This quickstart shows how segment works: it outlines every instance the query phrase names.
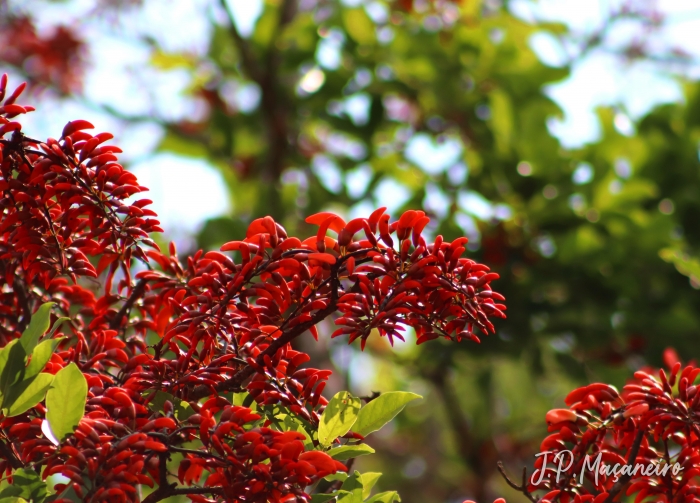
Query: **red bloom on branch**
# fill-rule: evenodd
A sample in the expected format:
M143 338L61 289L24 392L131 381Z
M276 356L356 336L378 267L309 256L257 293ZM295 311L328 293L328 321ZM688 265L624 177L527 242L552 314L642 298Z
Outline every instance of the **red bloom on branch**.
M692 364L683 367L674 351L666 351L665 360L672 365L669 371L648 369L636 372L620 393L612 386L602 383L594 383L574 390L566 398L567 409L555 409L548 412L546 418L550 435L542 441L535 465L536 470L525 486L509 482L533 501L572 503L598 503L618 501L621 495L634 496L637 503L650 497L652 501L679 502L699 501L700 491L698 483L700 455L697 451L700 434L697 412L700 408L700 398L695 381L700 374L700 369ZM531 493L544 490L544 495L536 499Z
M395 222L381 209L347 223L335 214L319 213L306 220L320 228L308 239L292 237L270 217L254 220L242 240L227 242L219 251L199 252L181 261L173 245L163 254L148 234L162 231L148 199L126 200L146 189L118 163L119 148L108 144L110 133L88 134L93 125L83 120L68 122L58 140L38 141L25 135L15 117L34 110L16 103L24 85L8 95L5 76L0 81L0 261L2 348L18 338L40 305L53 301L56 313L70 318L42 372L54 374L75 364L88 384L85 412L73 434L58 442L47 427L46 408L40 403L26 412L0 419L1 436L12 440L1 444L0 472L12 476L13 470L27 466L44 467L43 478L59 473L70 481L56 485L58 493L71 489L85 501L139 501L136 484L155 488L143 501L150 503L182 493L194 501L309 501L306 486L347 468L331 457L314 437L328 401L321 395L331 371L305 367L310 356L291 347L292 340L308 332L318 339L317 324L338 313L336 335L366 341L374 332L393 340L412 326L420 343L439 337L479 341L476 332L493 333L492 317L504 317L503 297L490 289L490 282L499 276L464 256L466 237L447 243L439 236L429 244L421 233L429 221L422 211L407 211ZM351 431L337 435L361 441L363 435ZM140 272L131 274L135 262L141 261ZM244 404L233 405L232 393ZM177 467L167 466L178 455Z

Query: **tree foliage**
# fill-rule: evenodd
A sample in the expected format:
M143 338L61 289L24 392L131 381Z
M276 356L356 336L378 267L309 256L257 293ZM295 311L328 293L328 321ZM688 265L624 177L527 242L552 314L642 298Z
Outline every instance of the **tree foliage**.
M23 84L2 103L0 134L11 138L0 140L4 194L2 279L7 290L0 381L3 411L0 471L11 481L7 496L21 496L27 484L17 481L26 470L42 479L58 473L67 481L40 486L56 494L51 501L71 501L69 493L85 501L160 501L173 495L187 495L194 501L310 501L306 487L348 468L329 454L371 453L356 442L384 425L418 395L398 392L381 395L362 407L360 399L344 392L328 402L321 394L332 371L301 367L310 357L290 344L307 331L318 339L317 324L337 311L335 335L364 343L373 332L394 342L410 326L418 335L417 344L437 338L479 340L475 332L494 332L490 317L504 317L503 297L489 287L498 274L463 256L466 237L447 243L440 235L429 245L421 234L429 220L422 211L406 211L394 222L382 207L367 217L346 221L332 213L318 213L307 219L319 232L303 241L290 235L269 216L252 221L244 240L225 242L220 251L198 252L181 263L172 244L166 256L147 235L160 229L147 199L127 204L128 196L147 190L117 162L117 147L99 146L112 135L87 133L93 126L83 119L67 123L59 139L42 142L26 137L14 116L32 110L15 103ZM362 478L357 472L345 480L337 497L364 500ZM48 328L53 305L70 323L68 329L39 341ZM101 278L96 285L84 286L78 278ZM0 81L0 99L5 97L6 75ZM136 486L155 489L143 498ZM138 260L142 270L131 276ZM175 471L179 484L168 475ZM233 258L221 252L238 252Z
M321 212L366 216L376 207L389 205L393 214L420 207L430 219L422 235L453 241L466 234L472 256L500 273L499 291L508 298L508 319L499 321L498 337L484 338L480 345L448 345L437 341L415 350L392 351L370 335L362 361L357 348L346 354L330 343L331 362L323 338L337 328L321 322L319 346L300 344L318 366L334 370L350 383L328 380L331 394L341 389L411 390L427 397L395 420L394 434L370 439L378 454L358 459L357 468L385 472L378 489L397 489L410 501L456 501L468 496L481 500L510 493L497 471L497 459L503 459L512 472L533 464L532 455L546 432L542 418L549 409L563 407L568 390L596 381L623 386L632 370L661 365L664 348L674 346L685 359L698 358L694 337L698 329L698 218L697 85L684 83L685 103L657 107L623 134L615 124L623 109L598 109L602 133L598 142L567 150L549 132L548 121L562 113L542 89L567 77L571 68L545 66L527 44L533 34L543 31L564 39L572 37L562 25L526 22L491 2L372 2L366 3L269 1L250 35L240 33L226 2L212 2L211 36L204 54L176 53L148 39L151 70L187 73L191 80L182 100L199 105L195 116L174 117L164 113L133 115L112 102L101 106L128 124L156 123L165 133L157 149L205 160L220 169L231 193L232 213L207 222L197 237L198 247L210 250L246 233L250 223L269 214L292 235L313 235L316 231L303 217ZM27 65L21 56L0 54L3 61L25 75L37 89L77 90L86 61L77 42ZM644 13L622 9L582 45L581 53L594 50L616 23L642 18ZM54 32L24 31L28 47L46 47ZM78 258L104 275L115 265L116 282L122 281L118 258L101 268L88 257ZM647 56L639 42L623 51L624 61ZM32 8L20 15L5 16L3 22L29 25ZM91 18L124 13L105 1ZM80 23L66 28L80 41ZM373 370L382 377L358 386ZM260 100L241 101L241 89ZM372 363L361 371L347 361ZM153 242L167 246L158 235Z

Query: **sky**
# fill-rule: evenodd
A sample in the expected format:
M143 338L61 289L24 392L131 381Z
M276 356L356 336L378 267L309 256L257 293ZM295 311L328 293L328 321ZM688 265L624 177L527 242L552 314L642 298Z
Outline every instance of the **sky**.
M86 39L98 42L91 44L92 67L88 73L85 88L86 100L63 101L48 106L25 122L26 130L35 136L55 136L68 118L85 118L93 122L98 130L112 132L125 153L122 157L143 184L151 188L150 197L169 238L185 240L200 227L204 220L230 211L231 203L220 174L205 162L166 153L152 153L162 136L161 128L148 121L125 125L99 107L108 103L125 114L137 116L152 114L165 118L183 117L198 113L194 102L181 99L181 94L188 84L188 74L183 71L154 71L149 68L150 49L132 40L139 38L128 35L146 34L156 39L167 52L192 51L201 55L205 52L211 26L207 15L225 15L213 0L174 2L167 0L149 0L138 14L130 15L115 34L113 28L97 22L87 26ZM565 147L576 147L596 140L601 130L594 109L602 105L617 106L616 127L622 134L633 134L635 121L657 104L682 100L681 87L674 78L643 62L624 65L615 57L602 51L593 51L576 61L570 78L547 87L545 91L564 111L563 119L552 118L547 126ZM564 22L573 32L584 36L599 26L616 0L511 0L509 7L515 15L527 21L544 20ZM648 41L658 49L679 45L700 59L700 0L645 0L655 4L666 17L665 25ZM446 142L439 147L423 134L408 142L407 159L430 159L423 167L428 172L443 170L461 154L462 146L457 142ZM546 33L539 33L530 39L530 45L546 65L563 66L571 47ZM251 34L262 9L262 0L228 0L242 35ZM81 15L92 4L92 0L78 0L68 3L52 3L39 14L39 21L51 25L58 15L66 22ZM630 35L631 27L621 24L613 29L609 44L613 46ZM246 103L253 99L250 89L232 90L232 99ZM373 0L341 0L371 8ZM331 61L333 56L331 47L318 53ZM362 103L354 103L356 117L361 121ZM359 182L366 173L366 168L358 166L356 177ZM700 78L699 68L689 68L687 74ZM386 186L379 189L397 192L398 187ZM328 183L333 183L331 172Z

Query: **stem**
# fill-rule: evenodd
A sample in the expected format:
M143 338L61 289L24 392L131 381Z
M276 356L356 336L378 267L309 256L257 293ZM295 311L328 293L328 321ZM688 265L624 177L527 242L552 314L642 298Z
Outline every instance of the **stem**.
M276 200L275 187L281 176L289 149L289 134L288 119L289 111L285 104L286 100L280 93L278 72L282 59L277 43L286 26L293 20L296 12L297 0L283 0L279 8L279 18L263 64L257 60L247 40L243 38L236 27L234 15L229 6L227 0L220 0L220 4L228 14L230 35L239 51L243 68L250 78L260 87L261 95L260 107L267 135L268 151L267 161L261 170L260 177L268 188L273 192L272 198L266 201L268 212L270 203L275 204Z
M223 463L227 463L226 460L216 455L204 451L200 451L192 449L182 448L171 446L169 448L170 451L188 454L191 454L203 457L214 459Z
M175 483L169 485L161 486L142 501L142 503L156 503L172 496L183 495L200 494L223 495L223 488L207 487L198 487L194 486L177 488Z
M262 73L259 68L250 46L246 40L241 36L237 28L234 15L227 0L220 0L221 5L228 15L229 21L229 31L239 51L244 69L255 82L259 84L262 80Z
M476 501L482 501L486 499L486 483L490 475L492 463L488 459L484 459L484 454L495 451L495 449L484 449L489 441L477 442L469 428L467 418L460 406L458 396L446 378L445 369L441 367L426 377L434 384L443 403L444 408L456 442L456 448L464 464L476 474L474 493Z
M145 499L144 498L143 503L154 503L166 498L170 495L170 491L175 489L176 484L169 485L167 481L167 461L169 456L167 452L159 453L159 474L158 489L152 493Z
M327 306L323 309L316 312L312 319L294 326L270 343L268 347L257 356L256 363L261 367L266 367L264 356L272 356L281 348L306 331L319 323L331 314L337 309L338 291L340 287L338 277L338 266L342 263L338 261L332 270L331 275L331 298ZM238 390L243 382L257 371L251 366L247 366L239 371L232 377L216 385L215 390L220 393ZM210 395L211 391L209 387L205 386L199 386L189 395L188 400L198 400L206 396Z
M130 295L120 310L110 322L109 327L114 330L119 328L123 319L131 309L138 298L142 296L145 291L146 283L146 279L140 279L137 283Z
M506 473L502 462L500 460L497 464L498 470L508 485L514 489L523 493L532 503L536 503L537 499L531 494L527 488L527 470L524 466L522 474L522 480L521 484L517 484L510 479Z
M626 474L621 476L619 480L615 483L609 492L609 496L605 499L603 503L612 503L615 499L617 495L631 479L632 470L628 470ZM636 435L628 457L628 466L633 467L636 460L645 431L644 429L640 429Z
M22 310L22 316L18 324L17 329L20 333L24 332L30 321L32 313L25 287L21 280L19 278L15 278L14 285L14 289L17 294L18 301Z
M9 446L5 444L5 442L0 440L0 453L3 458L7 459L12 468L15 469L23 468L24 465Z

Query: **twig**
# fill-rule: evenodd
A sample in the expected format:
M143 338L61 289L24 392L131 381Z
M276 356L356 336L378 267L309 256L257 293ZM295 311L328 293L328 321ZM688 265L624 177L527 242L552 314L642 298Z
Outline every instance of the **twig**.
M211 458L223 463L227 463L226 460L216 455L204 451L200 451L192 449L182 448L171 446L169 448L170 451L182 453L187 454L191 454L203 457Z
M164 452L158 454L159 460L159 475L158 488L145 499L144 498L143 503L154 503L166 498L170 495L170 491L175 489L176 484L168 484L167 479L167 461L169 456L168 452Z
M183 495L205 494L218 495L223 495L223 489L214 487L199 487L195 486L178 488L176 483L172 483L172 484L161 486L155 491L145 498L141 503L154 503L163 500L172 496Z
M27 293L22 282L19 278L15 278L14 285L14 289L17 294L17 298L22 310L22 316L18 324L17 329L20 333L24 332L29 323L32 314Z
M527 468L525 467L523 468L522 477L522 482L520 485L515 483L510 479L506 473L502 462L498 460L497 466L500 473L508 485L514 489L520 492L528 498L532 503L536 503L537 499L533 496L527 488Z
M146 280L141 278L137 283L130 295L118 313L110 321L109 328L115 330L120 327L122 320L133 306L137 299L144 293L146 285Z
M627 470L627 472L618 479L609 492L609 496L605 499L603 503L612 503L620 491L624 489L624 486L628 483L632 476L633 470ZM635 463L645 431L644 429L640 429L636 435L628 457L628 466L632 467Z
M319 323L331 314L337 309L338 291L340 287L338 276L338 267L341 263L336 263L331 273L331 297L327 306L323 309L316 312L312 319L294 326L270 343L268 347L257 356L256 363L261 367L265 367L265 356L273 356L278 350L297 337ZM249 365L239 371L232 377L215 385L215 390L219 393L238 390L243 382L257 371ZM199 386L192 391L188 398L190 400L198 400L210 394L212 390L207 386Z
M229 31L240 53L241 57L242 63L246 71L253 80L260 85L263 79L262 73L259 68L256 60L249 45L239 32L235 21L235 17L231 9L227 0L220 0L221 5L227 14L229 19Z
M278 71L282 59L277 43L286 26L293 20L296 12L297 0L284 0L280 6L278 22L268 48L263 66L256 60L250 46L237 30L233 14L226 0L219 0L228 15L230 24L229 31L240 53L243 68L250 77L260 86L261 98L260 106L267 132L268 152L268 158L261 172L261 179L272 187L278 182L284 167L284 161L289 150L288 129L288 111L285 105L285 99L280 95Z
M12 468L16 469L23 468L24 464L17 457L10 447L7 446L4 442L0 440L0 455L8 461Z

